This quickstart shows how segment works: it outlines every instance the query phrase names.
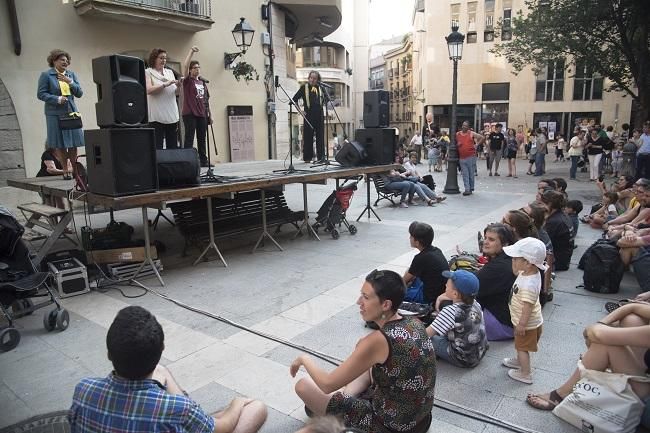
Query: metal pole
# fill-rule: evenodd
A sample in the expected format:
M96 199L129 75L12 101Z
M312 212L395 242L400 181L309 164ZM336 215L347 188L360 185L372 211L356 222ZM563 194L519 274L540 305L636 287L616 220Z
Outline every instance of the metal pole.
M458 194L460 193L457 176L459 157L456 139L456 130L457 90L457 72L458 60L454 59L453 64L452 100L450 134L450 142L448 152L448 158L447 177L445 187L443 191L446 194Z

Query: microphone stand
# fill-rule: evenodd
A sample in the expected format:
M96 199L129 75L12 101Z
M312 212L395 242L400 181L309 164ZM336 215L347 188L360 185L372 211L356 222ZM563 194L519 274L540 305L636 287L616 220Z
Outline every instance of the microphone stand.
M218 176L214 174L213 165L211 164L210 141L210 135L207 130L208 123L210 128L212 134L212 138L215 151L215 155L218 155L218 152L214 135L213 125L208 122L211 117L211 113L209 101L209 96L206 100L205 108L206 108L205 114L206 126L206 145L208 164L208 170L203 174L200 177L202 183L207 182L221 183L225 181L225 178ZM204 86L206 85L204 80Z
M325 170L326 168L333 163L329 159L329 149L327 132L329 131L329 114L328 107L331 102L332 104L332 108L340 124L342 124L337 112L332 102L326 87L321 83L319 81L318 85L321 91L325 97L325 129L324 127L325 141L324 145L325 147L325 161L319 162L309 167L314 167L325 166ZM344 134L344 140L348 138L344 132Z
M292 121L293 107L295 106L296 110L303 118L305 123L307 124L313 129L312 125L307 119L305 114L296 103L289 95L278 81L276 87L279 87L288 99L289 103L289 146L290 164L288 168L279 170L273 170L273 173L277 173L290 174L298 172L312 172L309 170L299 170L294 168L293 163L293 136Z

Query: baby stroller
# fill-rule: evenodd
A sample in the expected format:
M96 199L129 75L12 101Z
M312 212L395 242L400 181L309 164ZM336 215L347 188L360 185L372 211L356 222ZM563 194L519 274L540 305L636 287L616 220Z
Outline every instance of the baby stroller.
M44 327L48 332L55 329L66 330L69 324L69 313L61 305L48 283L50 272L38 272L30 259L29 250L21 238L24 228L20 225L9 211L0 206L0 309L2 313L0 320L0 352L5 352L13 349L20 343L20 333L14 326L14 319L32 314L36 310L55 303L56 307L45 314L43 320ZM44 301L34 304L31 298L48 297Z
M355 225L349 223L346 218L346 212L349 207L351 199L357 187L358 180L346 185L345 182L328 196L317 213L316 223L312 227L317 233L320 226L324 226L326 232L330 232L333 239L339 239L339 231L336 226L340 228L343 223L351 235L357 234L357 229Z

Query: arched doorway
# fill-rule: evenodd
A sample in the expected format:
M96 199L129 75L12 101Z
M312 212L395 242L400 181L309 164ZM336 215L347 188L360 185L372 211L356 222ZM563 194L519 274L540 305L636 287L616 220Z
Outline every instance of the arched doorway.
M9 179L26 177L22 138L19 123L11 97L1 78L0 80L0 187L6 186L5 180Z

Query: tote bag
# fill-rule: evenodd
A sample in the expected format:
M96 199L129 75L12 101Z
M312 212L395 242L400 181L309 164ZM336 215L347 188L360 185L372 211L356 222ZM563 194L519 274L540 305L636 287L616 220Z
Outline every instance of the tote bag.
M604 372L586 369L580 360L578 366L581 378L573 388L573 392L566 397L552 410L555 415L586 433L623 433L634 432L640 421L645 405L633 391L630 385L630 380L650 382L650 378L646 377Z

